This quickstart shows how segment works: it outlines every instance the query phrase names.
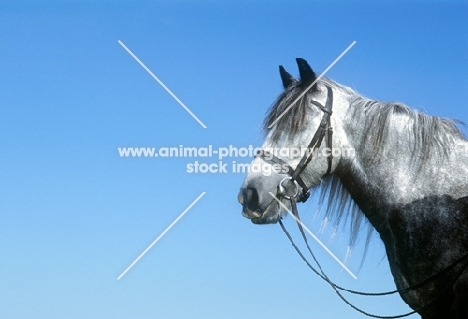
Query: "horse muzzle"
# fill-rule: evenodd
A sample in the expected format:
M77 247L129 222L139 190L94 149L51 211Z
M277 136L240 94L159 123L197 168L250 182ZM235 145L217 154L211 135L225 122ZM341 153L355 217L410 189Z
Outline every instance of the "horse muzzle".
M246 188L241 188L241 189L238 195L238 200L242 207L242 215L247 218L251 220L255 224L265 224L276 223L280 218L279 210L280 208L275 199L273 199L264 207L260 204L258 192L255 188L248 187Z

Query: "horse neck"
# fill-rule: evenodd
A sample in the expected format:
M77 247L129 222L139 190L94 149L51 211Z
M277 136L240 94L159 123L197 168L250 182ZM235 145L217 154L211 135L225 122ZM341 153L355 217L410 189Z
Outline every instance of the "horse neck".
M343 123L347 139L355 150L355 157L351 159L342 159L340 164L336 171L343 185L366 216L379 233L386 230L390 213L405 205L422 199L448 195L457 198L468 196L468 144L466 140L458 137L453 138L453 145L457 144L461 149L465 149L466 153L448 149L446 154L439 154L421 160L421 156L428 156L425 154L411 153L416 149L412 141L408 136L407 128L403 125L394 129L401 131L391 132L381 144L369 137L365 116L362 116L361 122ZM381 147L373 148L374 142Z

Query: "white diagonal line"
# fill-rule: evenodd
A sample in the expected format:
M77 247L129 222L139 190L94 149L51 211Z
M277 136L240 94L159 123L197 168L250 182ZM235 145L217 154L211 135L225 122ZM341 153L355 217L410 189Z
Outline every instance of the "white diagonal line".
M270 126L268 126L269 129L273 127L279 119L285 115L292 106L303 96L331 69L349 50L353 47L356 42L357 41L353 41L333 62L326 68L324 72L317 77L316 80L311 83L294 101L287 107L285 111L282 112Z
M292 213L273 193L269 192L269 193L281 206L283 208L301 225L318 244L324 248L327 253L330 254L333 259L339 263L341 267L347 271L354 279L357 279L356 275L355 275L348 269L344 263L340 260L322 243L318 237L317 237L295 216Z
M119 39L118 42L135 60L153 77L170 95L188 112L203 128L207 128L201 120L183 103L166 85L157 77L132 53Z
M125 270L116 280L120 280L137 262L155 245L172 227L190 210L206 193L207 192L203 192L202 194L198 196L198 198L193 201L172 223L153 241L149 247L144 250Z

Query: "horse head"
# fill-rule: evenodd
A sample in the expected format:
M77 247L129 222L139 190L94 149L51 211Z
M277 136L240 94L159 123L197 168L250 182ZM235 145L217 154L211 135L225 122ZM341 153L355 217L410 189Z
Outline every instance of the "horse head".
M275 223L281 218L282 212L281 206L275 197L287 206L291 204L287 199L291 196L297 196L299 201L305 201L306 192L320 184L322 178L337 171L343 156L342 150L347 146L341 123L347 109L351 97L329 80L317 78L315 73L304 59L297 58L300 78L296 79L292 76L281 66L279 68L284 90L273 104L264 121L264 128L266 135L262 148L250 165L249 171L239 192L238 199L243 206L242 215L257 224Z

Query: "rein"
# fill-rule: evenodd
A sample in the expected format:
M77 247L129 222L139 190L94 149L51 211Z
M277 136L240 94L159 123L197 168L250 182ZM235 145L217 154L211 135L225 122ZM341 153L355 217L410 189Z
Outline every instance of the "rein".
M309 246L307 239L301 224L297 207L296 196L299 202L306 202L310 195L310 190L300 176L312 158L315 150L319 148L327 132L327 146L330 151L330 155L327 158L328 167L325 175L330 174L332 167L332 138L333 130L330 124L330 118L332 114L333 96L333 90L327 85L327 100L325 106L315 101L310 101L322 110L323 114L320 124L318 128L307 147L307 151L294 170L288 163L269 152L265 150L260 150L255 157L258 157L269 163L278 164L288 169L288 176L280 181L278 186L277 199L281 196L290 201L292 213L296 217L297 225L308 250L318 267L318 270L312 266L297 246L289 233L284 226L281 219L279 221L280 226L299 255L311 270L330 285L339 297L347 304L357 311L369 317L384 319L393 319L405 317L427 309L435 303L449 288L455 284L463 273L468 267L468 262L464 264L460 271L450 283L432 300L415 310L401 315L391 316L381 316L368 313L354 305L350 302L342 295L341 291L364 296L380 296L389 295L397 293L406 293L415 290L432 282L452 270L458 265L468 259L468 253L463 256L444 269L420 282L403 289L397 289L392 291L377 293L370 293L357 291L344 288L334 283L325 273L316 257ZM293 194L289 194L283 184L286 181L291 181L295 187ZM299 195L299 188L303 191Z
M297 208L295 197L290 197L289 200L290 200L292 212L296 219L298 227L308 250L318 267L318 270L311 264L297 246L289 233L283 224L281 218L279 221L280 226L290 241L296 251L312 271L331 286L340 299L355 310L367 316L382 319L393 319L406 317L424 310L428 308L438 301L447 290L456 283L463 273L468 267L468 263L465 263L461 269L456 275L453 281L451 282L430 301L422 306L410 312L399 315L389 316L384 316L372 314L365 311L351 303L347 298L342 295L341 291L347 292L353 294L365 296L380 296L389 295L397 293L401 294L415 290L432 282L455 268L459 264L468 259L468 253L467 253L442 270L428 277L424 280L420 282L403 289L398 289L391 291L375 293L363 292L345 288L334 283L324 272L318 260L308 244L308 241L301 224Z

